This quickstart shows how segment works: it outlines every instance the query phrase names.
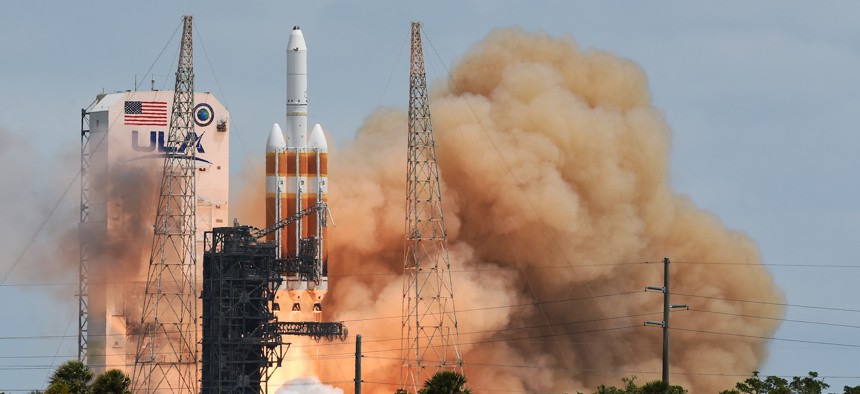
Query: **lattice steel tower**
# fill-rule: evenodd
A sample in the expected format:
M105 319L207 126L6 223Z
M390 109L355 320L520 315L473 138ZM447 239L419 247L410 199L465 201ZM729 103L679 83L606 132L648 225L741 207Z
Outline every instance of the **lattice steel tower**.
M183 16L183 29L172 111L154 230L154 235L145 291L142 319L138 334L140 338L135 356L133 379L134 392L147 393L198 393L196 257L195 164L197 137L193 130L194 87L192 36L192 16Z
M79 287L77 295L79 304L78 353L78 361L88 364L89 346L88 342L89 328L89 273L92 245L89 239L91 235L90 206L91 181L90 166L91 156L90 145L89 112L85 109L81 109L81 136L80 201L78 234L79 238Z
M459 348L459 335L454 303L454 297L441 199L439 173L436 159L435 144L431 123L419 22L413 22L411 26L411 38L409 121L407 173L406 241L404 265L401 386L408 391L416 392L426 380L438 371L444 369L462 372L462 359Z

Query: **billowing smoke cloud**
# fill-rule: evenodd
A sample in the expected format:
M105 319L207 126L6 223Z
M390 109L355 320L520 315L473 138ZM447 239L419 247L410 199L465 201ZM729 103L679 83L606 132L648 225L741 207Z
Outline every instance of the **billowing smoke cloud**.
M314 377L306 377L302 378L298 378L286 383L281 387L277 389L276 394L343 394L343 390L335 387L322 384L318 378Z
M124 163L117 163L106 173L93 173L93 196L108 196L107 232L84 232L85 240L93 244L93 248L109 269L103 269L104 281L111 284L136 282L144 279L152 241L152 229L159 189L158 179L161 171L158 165L141 161L132 161ZM96 229L104 229L104 223L98 223Z
M40 139L0 127L0 172L2 179L0 198L4 202L0 208L0 216L6 224L0 232L3 239L0 268L5 284L66 282L71 277L77 277L77 263L72 266L66 264L66 260L77 260L78 252L76 227L79 189L75 172L76 166L67 166L69 162L74 163L79 160L77 151L73 149L57 149L46 159ZM67 298L71 293L71 287L61 286L29 288L38 291L47 291Z
M452 80L435 88L431 107L437 140L462 347L470 386L478 392L497 390L539 392L584 391L634 374L649 380L660 376L660 329L642 326L642 320L660 320L661 296L640 289L662 283L662 265L634 263L672 257L673 302L688 304L695 310L673 314L672 353L673 382L697 392L714 392L731 386L737 377L719 374L746 374L759 366L765 356L765 339L777 328L774 320L739 319L730 314L779 317L783 311L775 306L727 301L733 299L778 302L782 300L750 239L726 228L719 220L672 191L668 177L669 127L650 101L645 76L635 64L600 51L580 51L572 41L513 29L494 31L452 69ZM338 227L331 230L331 283L326 318L346 321L352 333L363 333L365 392L392 393L399 381L407 117L403 110L383 108L370 115L351 145L331 152L331 204ZM136 193L155 178L129 167L115 172L111 194L124 212L113 231L128 237L113 238L98 258L131 264L108 271L107 283L131 281L139 272L143 249L128 250L129 244L147 248L153 197ZM349 382L352 378L351 345L322 344L302 350L312 357L324 382ZM2 196L18 209L5 211L10 222L38 225L30 219L51 206L49 200L35 192L2 187ZM52 250L64 259L41 259L74 270L77 266L76 245L74 229L60 228L46 239L61 241ZM242 222L262 224L262 178L236 208ZM0 163L12 169L25 158L27 149L3 150L2 146L27 146L23 140L0 129L0 141L17 140L0 146ZM32 175L6 170L5 182L25 185ZM10 244L22 245L26 234L9 230ZM292 383L278 392L309 392ZM745 336L716 335L708 332L735 333ZM42 274L54 271L35 265ZM313 381L300 387L318 387Z
M108 264L109 269L93 269L90 280L92 285L98 286L107 283L126 283L141 279L141 256L148 255L151 244L152 221L157 188L156 182L159 169L137 162L115 164L110 170L94 164L89 168L90 221L97 222L90 228L78 229L80 190L78 167L67 163L77 163L80 159L78 149L64 149L48 160L37 154L38 148L16 134L0 129L0 163L5 170L3 176L9 187L1 188L0 197L10 203L4 205L3 213L14 226L6 226L10 231L5 235L18 241L10 241L8 251L19 252L29 241L24 239L35 236L22 261L10 277L20 276L31 282L40 283L76 279L79 263L78 245L79 239L87 245L92 264ZM102 146L97 136L93 136L90 146L94 148ZM109 214L103 210L104 200L109 195ZM45 225L37 232L43 220ZM65 298L68 289L62 289Z
M87 179L89 215L87 223L79 227L80 177L76 163L81 159L78 145L60 150L48 158L38 155L39 147L31 144L32 140L0 129L0 154L0 163L7 186L0 193L6 203L0 212L13 226L7 226L5 262L14 263L20 253L21 259L12 271L10 265L2 266L3 274L9 273L7 283L58 284L64 285L23 287L27 291L44 291L66 302L76 293L80 259L79 241L83 244L89 267L88 307L92 310L105 310L109 316L94 313L89 316L90 330L90 367L99 370L108 366L129 369L124 357L129 350L104 345L113 342L120 342L125 329L124 320L139 321L146 265L152 240L152 222L158 189L156 181L161 168L145 161L114 162L108 170L105 160L91 160ZM89 147L102 150L102 159L106 156L102 133L91 135Z
M750 238L726 228L719 220L671 190L668 165L670 129L650 100L645 76L634 63L600 51L580 51L572 40L512 29L493 31L452 69L452 81L436 87L431 102L459 320L466 375L475 391L506 390L534 392L588 391L600 384L616 384L624 376L636 375L645 380L660 379L661 329L641 326L644 320L661 320L662 295L641 291L647 285L662 285L662 264L642 264L672 257L673 303L688 303L694 310L672 314L672 381L696 392L713 392L730 387L738 378L718 374L745 374L757 368L766 356L764 338L777 329L774 320L743 319L699 310L746 315L781 317L782 310L775 306L727 301L733 299L780 302L782 298ZM364 379L366 392L392 393L399 383L407 116L403 110L383 108L371 114L350 145L331 153L331 205L337 225L331 232L331 282L327 316L346 321L352 333L364 334ZM324 381L351 381L350 345L317 347ZM736 333L744 336L715 335L707 332Z

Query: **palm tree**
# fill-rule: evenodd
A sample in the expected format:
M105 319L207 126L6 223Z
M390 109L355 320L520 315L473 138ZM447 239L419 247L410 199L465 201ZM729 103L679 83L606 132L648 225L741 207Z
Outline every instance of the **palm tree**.
M111 369L99 375L93 383L90 388L92 394L131 394L130 388L131 382L130 377L118 369Z
M459 373L454 371L439 371L424 383L424 387L418 391L418 394L454 394L458 393L467 394L473 393L470 389L465 387L466 383L466 377Z
M65 363L59 366L52 375L49 381L50 385L47 391L49 393L89 394L88 385L89 381L93 378L93 373L81 361L73 360Z

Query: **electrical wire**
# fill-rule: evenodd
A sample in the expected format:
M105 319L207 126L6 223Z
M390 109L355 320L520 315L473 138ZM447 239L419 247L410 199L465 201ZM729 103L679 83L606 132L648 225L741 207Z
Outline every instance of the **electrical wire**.
M846 312L860 313L860 310L847 308L818 306L794 304L782 303L766 301L748 300L718 297L716 296L707 296L674 292L672 292L672 295L706 299L713 299L727 301L749 303L768 305L791 307L809 309L826 310Z
M860 268L860 265L829 264L823 264L819 265L815 264L793 264L771 263L760 263L738 262L696 262L672 261L671 264L696 265L713 265L736 266L757 266L780 267L790 267L813 268Z
M860 348L860 344L851 344L832 342L817 341L797 339L781 338L775 337L751 335L736 333L729 333L694 329L671 327L668 329L677 331L709 334L716 335L738 337L745 338L762 339L778 341L824 345L832 346L856 348Z
M727 312L713 311L694 308L689 308L690 311L731 316L749 318L778 321L786 322L799 323L818 325L837 327L860 329L860 326L843 324L831 323L814 321L779 318L741 314Z
M156 58L149 67L144 75L144 78L136 86L135 84L134 90L137 91L142 83L143 83L147 75L149 75L153 68L175 37L177 33L183 25L183 23L179 23L169 39L159 53Z
M238 132L240 129L235 118L231 117L231 133L236 135L241 150L245 158L244 162L251 168L251 172L257 182L262 181L260 174L252 160L242 138L242 133ZM227 97L222 88L216 72L203 43L202 35L195 24L194 26L197 36L197 41L200 45L208 65L225 108L229 108Z

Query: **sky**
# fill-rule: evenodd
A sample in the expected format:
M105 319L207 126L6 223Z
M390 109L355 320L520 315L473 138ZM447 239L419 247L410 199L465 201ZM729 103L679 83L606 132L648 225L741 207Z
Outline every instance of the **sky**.
M851 174L860 167L860 121L855 115L860 103L860 33L856 24L860 8L855 2L723 1L706 4L676 1L626 2L500 1L256 2L108 2L35 4L22 1L4 2L0 28L0 161L6 167L0 182L4 220L0 233L5 239L0 256L0 312L0 391L42 389L52 367L76 355L77 304L72 287L46 284L75 282L75 273L34 272L48 233L77 221L78 196L75 178L78 162L80 110L90 104L97 93L133 89L136 81L148 89L150 65L157 89L172 89L178 37L171 38L185 14L194 14L196 90L213 92L232 111L231 173L238 178L250 155L260 153L272 123L283 123L285 98L285 45L292 26L301 25L308 45L310 122L325 125L335 147L347 143L372 110L380 106L406 107L409 21L422 21L429 80L445 78L447 69L493 29L513 26L573 38L582 48L606 51L637 63L647 75L651 97L672 128L671 175L673 189L756 242L787 302L785 320L768 345L770 356L759 368L764 375L794 376L817 370L836 390L844 385L860 385L858 331L860 327L858 237L860 230L860 183Z

